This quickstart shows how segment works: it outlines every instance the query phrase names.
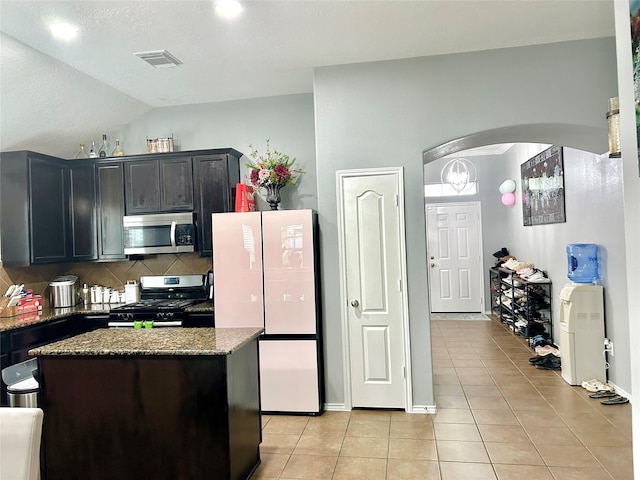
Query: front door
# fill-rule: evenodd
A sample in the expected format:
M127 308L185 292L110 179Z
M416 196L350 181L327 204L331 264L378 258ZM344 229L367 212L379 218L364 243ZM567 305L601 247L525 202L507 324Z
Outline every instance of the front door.
M346 320L348 340L352 407L405 408L405 336L403 280L404 265L403 244L399 200L401 169L381 171L372 170L352 175L339 172L340 183L341 235L342 247L343 283L346 287Z
M480 206L477 202L469 203L427 204L427 252L429 267L430 298L431 312L482 312L483 306Z

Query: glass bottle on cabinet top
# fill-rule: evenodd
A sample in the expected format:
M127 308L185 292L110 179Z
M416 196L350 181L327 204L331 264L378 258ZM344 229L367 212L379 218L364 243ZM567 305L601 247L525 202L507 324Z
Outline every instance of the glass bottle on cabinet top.
M102 138L102 143L100 148L98 152L98 156L101 158L107 157L108 156L108 152L107 135L103 133Z
M80 144L80 149L76 155L75 158L78 159L84 159L89 158L89 156L85 149L85 145L84 144Z
M120 143L119 139L116 139L115 142L115 147L112 153L111 152L111 156L116 157L120 156L124 156L124 152L120 144Z
M91 149L90 149L88 154L89 158L94 158L98 157L98 153L97 153L95 145L95 141L93 141L92 144Z

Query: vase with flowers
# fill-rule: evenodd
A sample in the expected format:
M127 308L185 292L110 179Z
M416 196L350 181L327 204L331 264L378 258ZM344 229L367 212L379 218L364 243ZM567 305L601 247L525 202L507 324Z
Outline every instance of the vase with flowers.
M251 150L250 154L254 161L246 164L246 167L251 170L250 177L251 184L258 188L264 188L267 193L265 199L270 206L272 210L277 210L281 200L280 193L280 189L287 185L294 184L298 179L300 174L306 173L302 170L293 168L296 159L289 156L270 147L270 142L267 138L265 154L261 154L251 143L249 146Z

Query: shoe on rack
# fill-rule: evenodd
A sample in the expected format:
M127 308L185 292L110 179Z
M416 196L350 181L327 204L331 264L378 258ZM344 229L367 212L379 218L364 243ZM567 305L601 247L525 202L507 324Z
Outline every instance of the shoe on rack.
M531 276L527 277L527 281L535 283L546 283L550 280L540 271L538 271L531 275Z
M502 249L494 253L493 254L494 257L498 259L509 255L509 253L506 247L502 247Z
M506 262L502 264L502 267L505 268L513 270L515 266L521 264L514 258L509 258Z

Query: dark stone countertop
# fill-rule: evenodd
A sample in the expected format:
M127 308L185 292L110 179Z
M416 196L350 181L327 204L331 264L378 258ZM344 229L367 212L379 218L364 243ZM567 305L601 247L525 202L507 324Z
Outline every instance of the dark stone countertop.
M168 355L192 355L207 356L228 355L259 336L264 330L259 328L199 328L195 329L183 328L121 329L99 329L29 350L30 356L145 356Z
M111 307L119 307L123 304L93 304L88 306L78 305L73 307L69 307L52 309L46 308L38 313L29 313L8 317L0 317L0 332L7 331L36 324L50 322L56 320L66 318L75 315L107 315L110 311ZM184 309L188 313L206 313L214 311L212 300L208 300L191 306Z

